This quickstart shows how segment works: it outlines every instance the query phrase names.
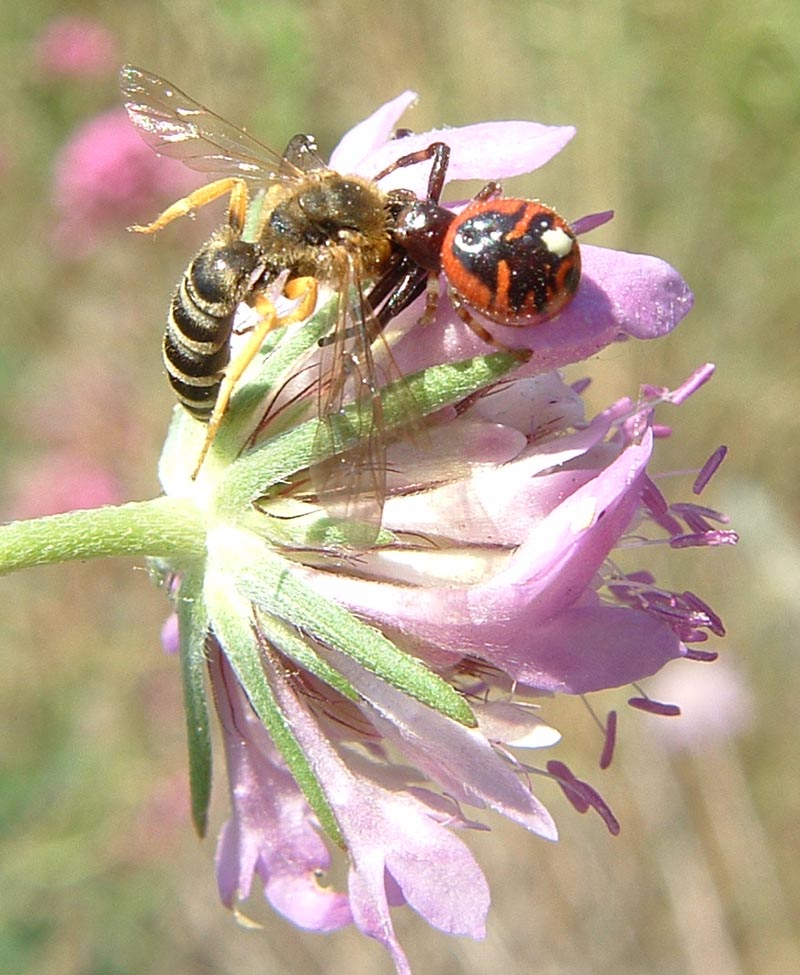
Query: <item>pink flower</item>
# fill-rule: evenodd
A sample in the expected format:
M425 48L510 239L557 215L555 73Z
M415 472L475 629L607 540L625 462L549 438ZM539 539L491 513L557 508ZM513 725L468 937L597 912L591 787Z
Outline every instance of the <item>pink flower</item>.
M54 78L98 79L112 77L116 71L119 59L118 45L114 34L100 22L88 18L67 15L53 19L36 39L34 47L35 60L44 74Z
M34 462L19 468L16 473L6 516L21 519L65 512L74 509L99 507L103 505L119 503L122 499L122 488L112 473L99 465L88 463L69 450L64 449L46 454Z
M130 124L124 109L114 109L85 122L61 149L54 163L53 202L59 215L52 242L65 257L80 257L92 250L102 232L111 228L120 230L149 210L186 193L196 181L178 162L160 160L149 151Z
M405 373L404 394L383 390L382 405L387 431L403 433L404 405L413 400L427 420L423 433L389 442L388 493L377 543L362 550L349 549L309 477L319 401L307 368L319 358L318 338L330 328L331 308L277 337L237 394L197 479L192 477L204 429L178 410L159 467L164 491L194 507L207 525L206 552L160 569L180 582L175 589L190 733L194 818L202 831L208 802L210 747L203 680L208 667L225 743L232 813L219 839L216 874L223 903L232 908L248 897L256 874L270 903L295 924L327 932L351 923L387 948L400 975L411 971L393 928L389 908L407 904L444 933L483 937L489 902L486 880L457 831L487 828L471 816L496 811L545 839L556 839L556 826L537 793L558 784L580 811L597 810L614 833L619 827L598 792L556 760L532 765L527 750L555 745L560 735L545 721L547 700L555 693L584 694L649 678L673 659L709 656L689 645L723 633L718 616L695 594L668 591L636 562L657 541L672 547L733 542L720 515L697 503L668 504L649 473L657 434L655 408L682 402L711 375L705 367L675 392L647 387L587 420L580 391L553 368L582 359L619 336L653 338L673 328L691 307L691 294L679 274L657 258L583 246L586 270L576 298L557 319L511 336L535 352L528 363L486 347L442 299L434 324L418 328L419 304L389 323L397 359ZM452 153L451 178L494 178L532 170L549 159L574 134L571 129L508 121L445 131ZM401 151L388 137L411 96L405 94L346 135L331 160L338 169L373 176ZM348 854L347 890L336 890L318 882L330 867L332 847ZM396 179L423 193L426 174L411 167ZM401 152L429 145L441 132L404 137ZM337 417L358 431L352 404ZM610 763L611 722L602 765ZM710 465L696 483L707 484Z
M660 701L680 701L681 720L659 722L653 733L671 749L695 752L706 751L710 748L718 748L750 730L754 726L756 712L755 695L744 674L727 661L722 660L713 668L665 670L648 688Z

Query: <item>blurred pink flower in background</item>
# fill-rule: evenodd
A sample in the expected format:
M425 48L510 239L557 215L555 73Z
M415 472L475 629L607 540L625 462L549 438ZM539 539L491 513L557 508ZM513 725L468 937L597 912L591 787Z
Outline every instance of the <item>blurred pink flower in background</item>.
M93 79L111 77L116 72L119 59L118 43L113 33L100 22L87 17L63 16L51 20L34 41L34 59L41 72L51 78Z
M58 451L51 451L16 467L14 479L7 492L8 501L4 504L4 517L22 519L60 513L74 509L99 507L108 504L117 504L124 500L124 493L115 476L106 468L81 456L78 450L65 449Z
M112 228L121 230L129 223L141 220L142 216L184 195L198 182L178 161L158 157L146 146L130 123L125 109L113 109L95 117L79 127L59 151L54 163L52 199L59 216L52 237L53 246L65 257L82 257L93 249L102 230Z
M755 720L754 695L745 675L727 660L721 660L712 668L697 667L668 669L658 674L648 689L659 700L680 702L681 721L657 721L653 734L672 748L699 751L706 751L711 743L735 738L749 729Z
M128 862L140 861L155 862L167 856L173 857L182 838L188 809L188 796L184 771L180 771L157 778L144 797L131 829L120 842L120 858Z

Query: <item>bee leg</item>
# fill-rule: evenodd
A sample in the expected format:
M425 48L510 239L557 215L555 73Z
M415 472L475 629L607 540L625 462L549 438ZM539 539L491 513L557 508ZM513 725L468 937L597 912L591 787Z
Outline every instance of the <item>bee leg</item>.
M293 311L280 319L281 326L303 320L311 316L317 304L318 290L316 279L309 276L292 279L288 281L284 289L284 293L288 299L297 299L298 303Z
M288 282L285 291L287 297L299 299L297 307L285 316L278 318L272 301L263 295L256 295L252 304L261 317L253 329L246 342L226 368L206 431L206 436L191 479L196 479L217 433L220 424L228 408L235 386L259 351L267 334L274 329L309 317L316 304L317 296L317 284L314 278L304 277Z
M248 200L246 184L240 179L235 177L228 177L207 184L174 203L165 210L153 221L146 225L133 225L129 229L136 232L152 234L162 229L174 220L192 213L199 208L227 194L231 195L228 212L230 224L239 231L243 229Z
M249 196L246 184L241 180L235 178L230 194L227 214L229 227L240 237L244 233L249 203Z
M217 433L220 424L227 410L235 385L258 353L265 336L278 324L273 303L266 301L260 303L259 311L264 313L260 321L254 328L247 341L225 369L213 410L206 428L206 436L193 472L191 476L192 481L196 479Z

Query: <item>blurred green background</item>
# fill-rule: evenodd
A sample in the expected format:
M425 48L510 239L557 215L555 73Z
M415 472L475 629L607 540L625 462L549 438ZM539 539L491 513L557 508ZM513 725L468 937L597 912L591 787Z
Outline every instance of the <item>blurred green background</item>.
M637 390L640 381L673 386L704 360L718 363L717 377L683 408L660 413L676 434L658 447L658 471L694 470L720 442L732 452L703 500L729 513L743 538L738 549L646 553L666 584L696 590L722 614L729 631L721 664L673 666L651 692L687 705L679 723L624 709L625 690L594 700L598 710L621 707L621 739L615 763L603 774L595 767L600 741L580 701L556 701L545 713L566 735L558 755L600 788L624 826L612 839L597 818L580 818L553 789L540 792L562 827L562 843L551 846L504 824L469 840L489 874L494 897L487 940L479 944L445 938L404 910L395 919L418 975L578 975L789 975L800 970L800 645L799 436L800 7L792 0L608 0L470 2L285 0L204 2L54 3L35 0L0 12L0 439L0 514L12 518L75 495L88 469L109 497L144 498L156 493L155 465L172 400L160 370L159 347L168 294L209 225L176 225L153 242L125 233L126 222L150 219L169 198L154 199L130 217L110 210L91 248L56 246L58 215L51 201L54 160L79 124L119 104L114 69L93 79L54 78L35 43L55 15L78 14L98 19L117 38L116 62L131 61L165 76L280 149L295 131L312 131L327 152L347 128L406 87L422 95L407 123L415 129L511 117L578 126L578 137L553 163L508 188L553 203L567 218L614 207L617 219L592 235L591 242L660 255L681 269L697 293L695 311L673 335L656 343L611 346L590 364L594 408ZM168 605L140 567L123 562L36 569L2 581L0 971L52 975L251 975L391 972L388 956L351 930L324 938L299 932L261 907L258 893L247 906L265 929L243 930L218 904L213 873L213 840L196 841L187 814L182 713L175 664L160 651L159 630ZM216 829L227 813L221 778L214 807ZM687 499L691 475L674 481L673 498Z

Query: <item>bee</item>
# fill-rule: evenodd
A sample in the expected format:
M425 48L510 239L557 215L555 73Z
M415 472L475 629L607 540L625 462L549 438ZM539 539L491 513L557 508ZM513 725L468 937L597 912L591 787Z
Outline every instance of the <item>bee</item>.
M448 149L442 142L400 157L372 179L335 172L323 162L310 135L296 135L281 155L191 98L165 79L128 64L122 69L120 82L128 115L146 142L158 153L182 160L190 168L220 177L171 205L151 223L131 229L149 234L219 198L229 196L227 224L214 234L190 263L173 297L163 345L169 379L182 405L209 428L194 476L198 473L237 381L259 349L267 330L308 315L316 305L318 284L329 286L337 296L335 326L323 344L319 394L319 426L312 453L311 478L328 511L341 520L366 526L364 538L377 536L385 495L385 437L380 390L389 378L399 378L385 343L377 342L386 323L424 291L428 271L410 258L392 237L397 215L417 197L408 190L381 191L380 180L398 168L431 160L429 191L442 184ZM261 320L243 351L229 362L234 313L243 300L255 305ZM264 298L266 286L288 270L287 295L298 298L298 310L278 320L271 301ZM250 196L248 188L266 192L256 225L245 241L244 230ZM349 401L356 404L360 427L354 437L351 425L334 422Z
M245 196L235 188L231 195L227 223L214 233L190 262L172 296L163 343L163 360L169 381L181 405L194 417L207 425L206 436L192 476L196 478L226 410L235 385L259 349L267 332L275 327L308 317L315 302L315 289L307 288L293 313L278 319L272 302L253 286L265 271L261 247L243 238L247 207ZM261 316L249 339L231 363L231 341L237 309L245 299L255 306ZM296 285L286 289L297 291Z

